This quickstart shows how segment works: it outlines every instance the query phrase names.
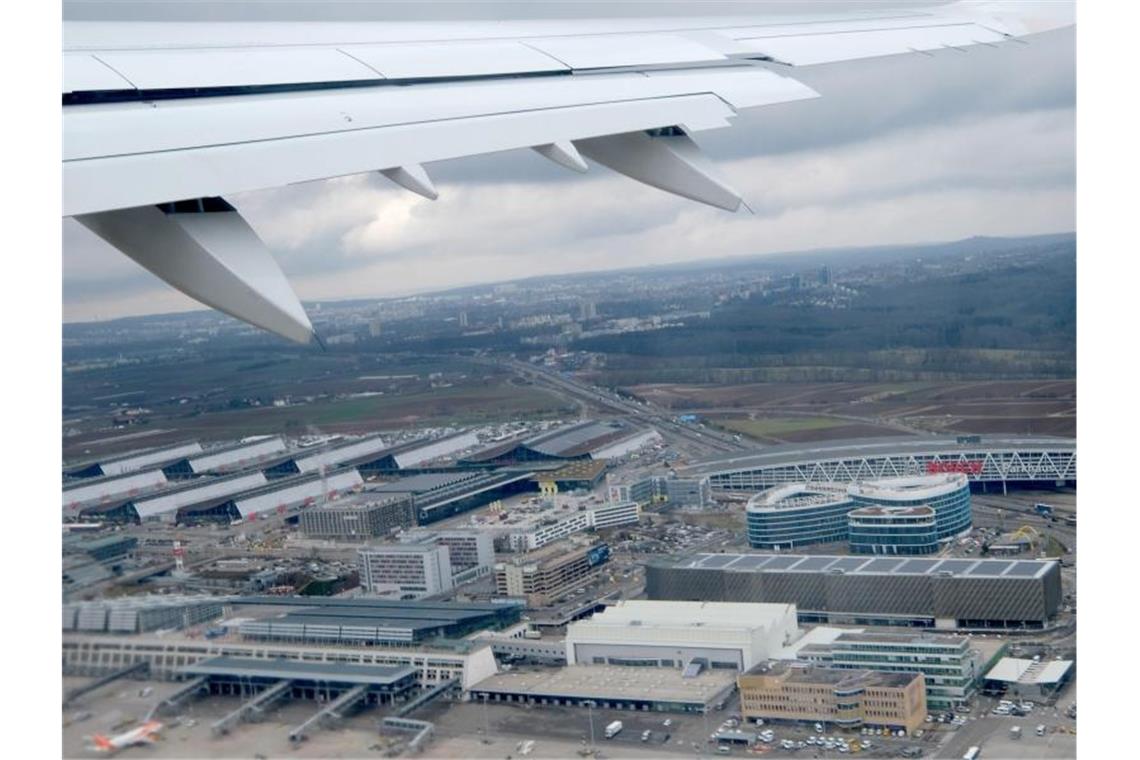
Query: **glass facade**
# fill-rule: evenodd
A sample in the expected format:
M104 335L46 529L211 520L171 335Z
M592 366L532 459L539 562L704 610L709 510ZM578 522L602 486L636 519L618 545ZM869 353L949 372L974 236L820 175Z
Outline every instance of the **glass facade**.
M934 509L924 507L870 507L853 510L848 516L850 550L855 553L899 555L919 555L936 553L939 548L939 535Z
M786 506L756 506L750 504L747 511L748 538L751 547L759 549L788 549L813 544L846 541L848 536L847 514L858 505L842 494L837 497L803 498L795 501L807 502Z
M852 497L859 506L878 506L907 507L928 506L934 510L935 516L937 539L943 541L966 531L972 526L972 506L969 482L965 475L951 476L931 476L927 478L899 479L897 490L890 479L877 482L874 488L861 488L855 485L852 489ZM915 491L913 498L907 496L910 489ZM938 479L943 479L943 487L938 487ZM915 486L922 487L920 494Z

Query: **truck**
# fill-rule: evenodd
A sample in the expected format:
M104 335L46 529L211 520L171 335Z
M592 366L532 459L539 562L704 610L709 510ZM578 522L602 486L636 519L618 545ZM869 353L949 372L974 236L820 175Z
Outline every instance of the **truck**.
M614 721L607 725L605 728L604 734L606 739L611 739L623 730L623 723L620 721Z

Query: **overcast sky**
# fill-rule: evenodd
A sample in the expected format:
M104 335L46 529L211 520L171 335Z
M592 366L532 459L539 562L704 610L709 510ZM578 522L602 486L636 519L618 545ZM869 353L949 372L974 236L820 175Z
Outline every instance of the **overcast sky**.
M652 189L594 165L586 176L570 173L525 150L428 166L442 197L434 203L397 188L378 176L358 176L230 197L274 252L303 300L399 295L467 284L527 276L826 247L941 241L980 235L1020 235L1069 231L1075 228L1075 59L1072 29L1028 38L1027 43L820 66L789 71L823 95L820 99L756 109L740 116L732 127L694 135L757 212L729 214ZM63 221L65 320L84 320L202 308L152 276L73 221Z

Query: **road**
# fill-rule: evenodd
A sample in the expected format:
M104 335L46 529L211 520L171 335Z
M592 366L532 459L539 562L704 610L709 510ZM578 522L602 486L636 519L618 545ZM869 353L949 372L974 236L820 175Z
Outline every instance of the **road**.
M703 427L698 430L691 425L677 422L669 411L648 403L640 403L624 399L609 391L586 384L552 370L515 360L509 360L495 364L500 367L504 364L535 384L546 386L587 402L610 413L630 418L654 426L663 436L697 446L706 452L716 453L750 451L756 448L754 444L737 439L734 435Z

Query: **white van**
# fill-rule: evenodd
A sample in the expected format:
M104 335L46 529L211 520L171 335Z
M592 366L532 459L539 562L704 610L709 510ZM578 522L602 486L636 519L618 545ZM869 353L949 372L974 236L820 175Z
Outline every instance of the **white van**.
M1044 736L1046 732L1046 726L1043 724L1039 724L1036 728L1036 736Z

